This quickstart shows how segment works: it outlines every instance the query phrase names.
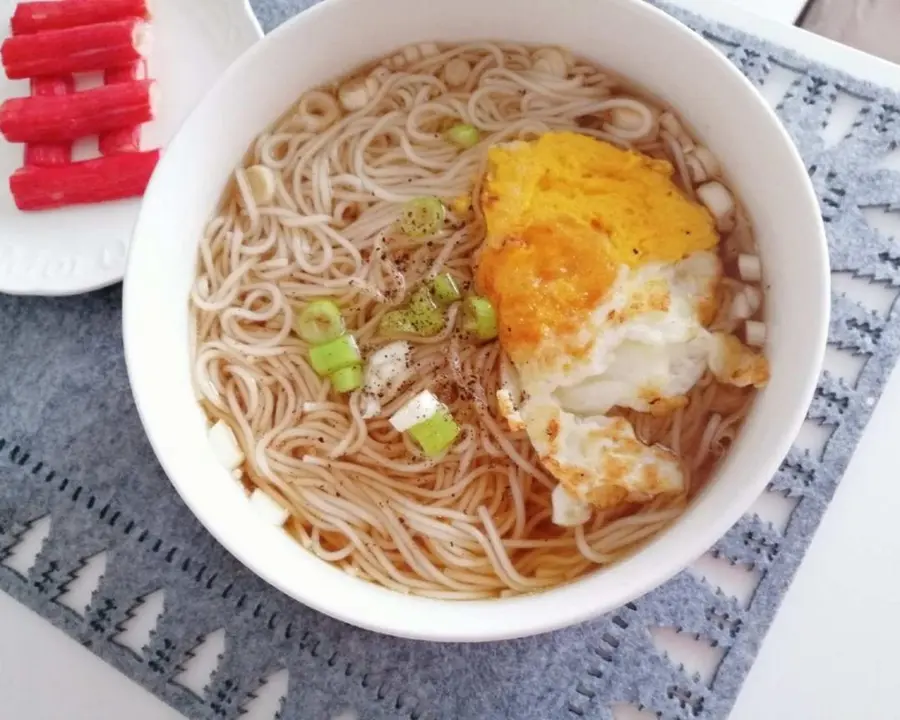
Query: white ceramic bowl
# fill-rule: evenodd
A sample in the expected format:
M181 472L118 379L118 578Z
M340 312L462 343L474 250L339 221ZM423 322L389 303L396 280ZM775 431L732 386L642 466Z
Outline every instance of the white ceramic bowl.
M819 210L803 164L778 120L748 81L706 42L661 12L636 0L330 0L285 24L245 54L215 86L174 139L151 184L135 232L125 282L124 327L127 363L139 411L155 451L176 489L204 525L249 568L298 601L354 625L394 635L445 641L483 641L530 635L576 623L615 608L656 587L701 555L746 511L769 481L799 430L815 386L824 351L829 311L829 277L826 245ZM226 181L253 138L309 88L408 43L427 40L458 41L484 38L560 44L632 79L676 107L704 142L718 155L754 223L766 272L772 382L758 399L739 438L711 484L676 524L628 560L570 585L538 595L493 601L449 602L405 596L353 578L311 556L282 532L263 525L251 511L245 498L215 460L206 438L206 423L191 390L188 332L188 292L194 276L198 241Z

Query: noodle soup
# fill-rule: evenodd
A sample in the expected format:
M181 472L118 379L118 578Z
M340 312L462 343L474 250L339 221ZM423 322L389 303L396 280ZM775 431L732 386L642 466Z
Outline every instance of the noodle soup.
M357 577L400 591L439 599L480 599L536 592L563 584L624 557L679 516L730 447L758 388L768 381L759 261L749 223L727 185L716 159L670 110L614 75L558 48L481 42L455 46L426 43L408 47L331 85L311 90L249 148L202 240L191 302L194 383L210 423L213 447L262 513L315 555Z

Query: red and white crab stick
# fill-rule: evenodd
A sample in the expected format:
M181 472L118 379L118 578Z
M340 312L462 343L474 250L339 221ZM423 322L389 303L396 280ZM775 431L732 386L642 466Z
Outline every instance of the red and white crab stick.
M98 148L102 156L124 152L135 152L140 149L141 125L129 125L100 135L98 142ZM146 62L140 61L123 67L108 69L104 74L105 85L110 86L146 79Z
M55 76L75 73L103 71L109 68L127 65L141 59L149 38L148 28L142 19L133 18L118 21L44 32L28 35L15 35L6 39L0 47L0 54L8 79L21 79L42 76Z
M131 17L149 20L150 16L147 0L46 0L37 2L23 2L18 5L11 20L11 28L14 35L21 35L109 22Z
M26 145L24 160L26 166L42 166L47 167L64 165L71 162L73 141L61 141L53 143L30 143ZM41 77L31 80L31 95L38 97L56 97L63 96L73 93L75 85L73 76L69 75L58 77Z
M44 97L40 96L8 99L0 107L0 132L9 142L30 143L50 143L73 140L142 124L153 119L152 80L141 80L100 87L63 96Z
M81 204L90 204L143 196L160 156L159 149L154 151L126 153L79 162L57 167L22 167L10 177L10 189L17 207L24 211L35 211Z

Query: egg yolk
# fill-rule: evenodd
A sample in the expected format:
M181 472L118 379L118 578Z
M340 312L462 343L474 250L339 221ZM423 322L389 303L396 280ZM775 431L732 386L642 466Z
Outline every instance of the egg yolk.
M557 336L574 335L583 322L584 315L599 304L616 278L617 268L604 253L598 253L598 234L572 223L557 222L553 225L535 225L523 227L515 236L506 236L498 243L488 243L483 250L478 270L478 281L481 292L492 300L498 313L500 338L506 350L517 360L517 351L537 346L550 330ZM570 352L577 353L577 348L571 348ZM590 266L584 267L587 258Z
M719 241L713 218L703 206L687 198L674 183L672 164L572 132L548 133L531 142L518 142L492 148L481 201L488 233L480 256L476 278L481 291L495 303L500 321L501 342L514 359L547 338L571 335L580 327L583 316L602 302L622 265L633 267L649 262L677 262L693 252L714 248Z

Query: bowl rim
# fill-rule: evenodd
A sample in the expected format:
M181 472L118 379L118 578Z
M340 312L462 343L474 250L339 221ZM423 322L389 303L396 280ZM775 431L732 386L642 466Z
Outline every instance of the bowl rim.
M726 63L733 81L755 96L758 104L780 136L794 166L805 179L805 197L797 199L797 205L816 209L814 223L822 252L815 276L822 291L816 302L822 313L816 332L816 343L808 358L816 372L810 372L797 396L805 398L782 417L785 437L759 466L752 482L744 483L715 522L699 528L676 522L664 531L669 548L665 572L639 561L645 554L643 550L601 571L604 576L616 575L619 585L599 602L586 588L595 572L567 585L537 594L481 601L443 601L401 594L349 576L309 554L310 558L349 579L357 590L363 585L366 595L405 604L406 613L395 613L388 619L365 613L358 605L324 596L287 582L282 571L252 553L216 520L206 497L180 478L154 429L161 419L148 412L147 400L155 388L150 373L144 373L136 353L141 345L139 327L129 320L141 302L136 279L135 258L152 204L143 202L128 255L123 293L123 334L126 364L136 406L151 445L170 482L197 519L228 552L259 577L294 600L334 618L368 630L399 637L444 642L481 642L527 637L578 624L619 607L668 581L714 545L757 499L787 453L799 431L816 388L825 353L830 311L830 275L827 241L816 195L801 157L785 128L751 82L705 39L660 9L640 0L610 0L631 10L642 23L663 23L669 32L690 36L690 41L703 46L713 62ZM350 5L361 0L325 0L289 20L246 51L217 81L177 132L179 136L199 113L209 97L228 84L256 55L265 53L268 44L340 6ZM479 612L484 616L475 628L453 623L462 609ZM160 178L164 175L157 170L147 191L146 198L165 197ZM552 602L561 592L582 589L564 606ZM171 162L164 153L160 166Z

